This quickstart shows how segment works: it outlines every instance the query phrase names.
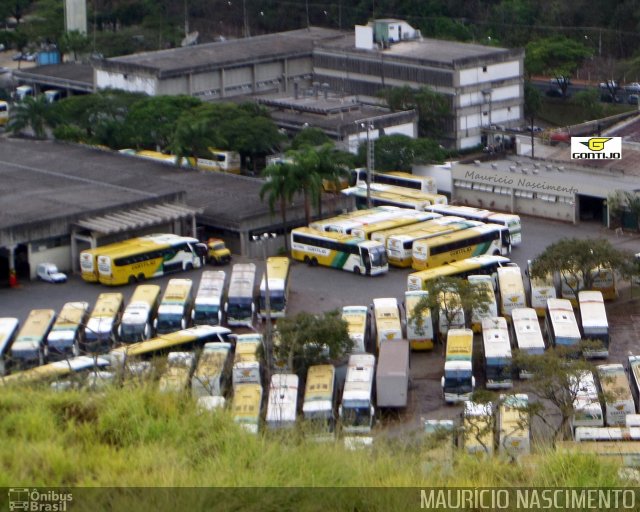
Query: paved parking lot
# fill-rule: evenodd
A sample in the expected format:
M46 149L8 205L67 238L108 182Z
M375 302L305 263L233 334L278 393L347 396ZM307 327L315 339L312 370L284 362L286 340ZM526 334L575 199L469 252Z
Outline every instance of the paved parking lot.
M316 313L327 311L347 305L369 305L375 297L395 297L402 300L409 270L391 269L388 274L376 277L365 277L322 267L309 267L300 263L294 263L292 267L289 314L305 311ZM439 348L432 353L413 353L411 362L413 383L410 398L410 405L400 417L402 428L419 428L421 418L443 419L457 417L461 407L445 406L442 399L440 383L444 358ZM31 308L52 308L59 311L64 303L71 300L85 300L93 304L98 294L109 289L102 286L85 283L77 276L71 276L69 283L58 285L38 282L22 283L19 289L0 289L0 316L15 316L23 320ZM513 251L512 259L522 267L551 243L565 237L590 238L607 237L615 247L640 253L640 235L616 235L595 223L575 225L532 218L523 218L523 244ZM610 361L620 363L629 352L640 353L640 310L636 301L629 301L629 288L622 288L620 300L608 306L612 337ZM135 286L124 286L117 288L128 299ZM397 429L399 422L388 417L387 423ZM172 275L154 281L164 286ZM201 270L194 270L190 277L197 281ZM259 266L259 276L264 268L263 261L254 261ZM248 261L237 257L232 262ZM231 267L222 267L229 271Z

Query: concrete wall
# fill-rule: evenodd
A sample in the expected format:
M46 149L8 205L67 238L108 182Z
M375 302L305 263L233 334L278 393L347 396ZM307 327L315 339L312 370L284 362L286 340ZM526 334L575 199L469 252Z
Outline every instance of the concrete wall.
M39 263L49 262L54 263L58 266L58 269L64 272L69 272L71 269L71 249L70 245L66 245L55 247L49 247L37 243L28 245L30 270L30 279L36 279L36 268Z
M157 94L158 85L156 76L139 74L131 74L123 72L108 71L95 69L95 83L97 89L105 89L110 88L119 89L132 92L143 92L152 96Z
M503 80L510 78L516 78L520 77L522 72L520 64L520 61L509 61L495 64L489 64L485 66L475 66L471 68L464 69L459 72L458 85L463 87L475 84L488 84L494 81Z

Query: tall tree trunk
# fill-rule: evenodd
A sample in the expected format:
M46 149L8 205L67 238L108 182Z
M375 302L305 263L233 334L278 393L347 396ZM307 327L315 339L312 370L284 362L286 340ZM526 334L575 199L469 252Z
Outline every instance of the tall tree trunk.
M286 254L289 255L288 238L287 227L286 206L286 202L284 196L281 200L281 214L283 222L284 245Z

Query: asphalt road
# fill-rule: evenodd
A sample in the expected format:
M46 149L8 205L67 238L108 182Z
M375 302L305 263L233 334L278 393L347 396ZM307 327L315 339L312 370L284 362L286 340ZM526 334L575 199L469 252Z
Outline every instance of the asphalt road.
M292 268L289 314L304 311L318 313L350 305L369 305L375 297L395 297L401 301L406 287L406 277L412 271L392 268L388 274L375 277L366 277L321 267L310 267L294 261ZM422 418L439 419L452 419L460 414L460 406L445 406L442 399L440 381L444 359L440 349L430 353L412 353L412 382L409 407L400 415L384 416L383 421L392 433L420 427ZM72 276L67 283L59 285L39 282L22 283L18 289L0 289L0 316L14 316L23 321L31 308L52 308L59 312L64 302L82 300L94 304L98 294L112 289L83 282L79 276ZM527 217L523 217L523 243L513 250L511 259L524 268L528 259L533 258L551 243L566 237L587 238L605 237L618 248L640 253L640 235L617 235L596 223L585 223L575 225ZM615 303L607 308L611 311L612 339L610 362L621 362L626 354L635 350L640 330L640 314L634 315L638 308L633 302L625 302L622 308ZM117 287L128 300L135 286ZM190 277L197 282L202 269L180 277ZM173 275L153 281L164 286ZM263 262L255 261L261 274L264 268ZM232 262L249 261L236 257ZM624 301L627 291L623 291L620 301ZM230 266L220 267L230 272Z

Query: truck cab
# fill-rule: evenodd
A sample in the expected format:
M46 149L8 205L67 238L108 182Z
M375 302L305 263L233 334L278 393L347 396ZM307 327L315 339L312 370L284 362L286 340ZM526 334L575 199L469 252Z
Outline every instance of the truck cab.
M210 263L218 265L225 264L231 261L231 252L226 246L224 241L220 239L214 238L210 238L207 242L208 251L207 255L207 259Z

